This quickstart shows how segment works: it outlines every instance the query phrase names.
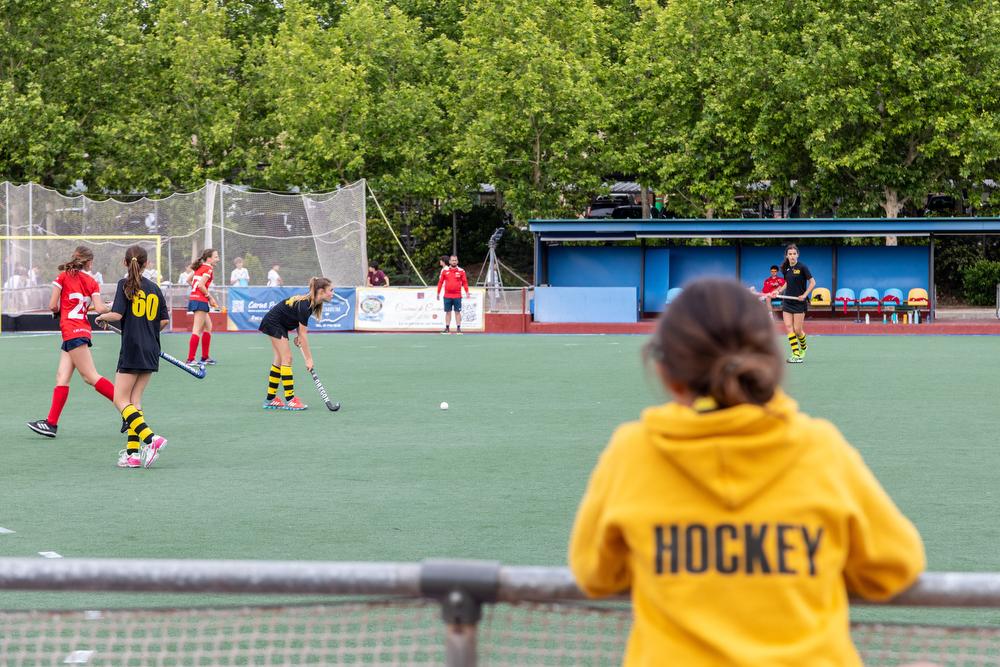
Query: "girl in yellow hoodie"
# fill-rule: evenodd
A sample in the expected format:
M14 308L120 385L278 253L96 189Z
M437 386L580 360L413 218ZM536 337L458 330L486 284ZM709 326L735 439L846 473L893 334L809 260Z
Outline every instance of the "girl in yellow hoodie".
M849 634L848 594L878 601L891 598L911 585L925 567L923 547L916 529L899 511L858 454L831 423L804 415L779 387L783 366L769 314L744 287L731 281L705 280L690 284L663 315L646 350L674 402L644 410L640 420L619 426L594 470L576 518L569 551L570 567L580 587L590 596L608 596L631 588L634 622L625 657L625 665L734 665L843 666L862 665Z

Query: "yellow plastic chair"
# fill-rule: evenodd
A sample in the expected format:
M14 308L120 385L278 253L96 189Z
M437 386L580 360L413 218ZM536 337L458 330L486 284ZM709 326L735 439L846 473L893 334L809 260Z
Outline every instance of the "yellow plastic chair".
M928 292L922 288L914 288L909 290L906 304L909 306L921 307L925 307L929 306L929 301Z
M831 294L830 289L819 287L813 289L810 300L811 306L830 306L832 303Z

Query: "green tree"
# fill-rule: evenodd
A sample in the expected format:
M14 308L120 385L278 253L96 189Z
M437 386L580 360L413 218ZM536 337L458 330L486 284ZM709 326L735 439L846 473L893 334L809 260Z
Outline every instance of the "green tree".
M738 206L736 198L755 177L748 130L752 122L744 103L754 92L754 81L741 61L747 49L742 40L737 3L720 0L675 0L662 7L654 0L639 0L642 17L633 29L631 43L624 49L624 59L617 68L614 144L621 149L624 170L636 174L641 181L670 196L669 209L685 215L713 217L722 214L732 214Z
M435 38L415 19L385 0L355 0L342 6L337 23L327 28L323 17L304 1L288 4L284 23L264 56L260 79L273 94L264 129L268 140L262 146L266 159L265 177L271 186L299 185L311 189L322 189L366 177L393 223L400 226L414 252L440 235L427 224L436 202L448 197L454 182L448 177L445 123L440 101L444 85L441 40ZM371 255L382 259L393 253L397 270L407 270L390 235L375 233L370 236ZM375 228L383 224L376 217Z
M165 0L156 5L143 37L141 53L136 56L142 72L125 85L119 113L108 117L97 130L106 160L96 172L96 183L106 188L189 189L200 187L206 179L223 179L233 164L240 163L242 148L234 141L240 118L238 83L234 76L241 55L227 36L227 14L217 3L207 0Z
M419 20L423 28L429 30L434 37L442 36L455 40L460 38L460 26L470 4L470 0L397 0L393 3L409 16Z
M996 159L996 146L1000 144L997 89L1000 79L1000 47L993 37L1000 26L1000 8L994 3L969 3L952 0L845 0L832 4L816 0L800 0L796 23L785 27L799 36L777 76L777 87L796 103L780 117L791 128L789 145L807 155L812 168L799 175L803 185L843 199L857 211L882 210L887 217L896 217L908 202L921 203L926 194L980 181Z
M334 43L344 54L348 65L360 73L362 89L370 109L359 129L359 142L363 160L363 170L359 170L394 208L402 199L413 198L428 202L447 188L444 170L444 116L439 102L443 87L442 74L444 65L439 46L422 27L419 20L409 17L387 0L353 0L330 33Z
M129 9L109 0L70 0L54 3L31 0L0 0L0 118L0 173L15 181L35 181L62 188L72 187L79 179L88 180L102 147L95 140L96 128L120 108L120 91L127 82L139 79L133 58L139 49L139 29Z
M454 166L461 182L471 189L484 182L494 183L519 221L535 215L564 215L580 210L588 192L598 189L604 169L604 133L611 102L599 81L605 65L598 38L603 12L590 0L514 0L502 3L481 1L474 2L462 24L462 40L450 51L451 88L447 102L454 134Z
M361 132L369 113L369 98L363 84L363 72L348 63L333 34L319 23L316 10L303 0L294 0L285 5L285 17L272 43L265 47L259 73L259 82L269 93L270 105L261 126L263 160L267 165L263 174L264 181L271 187L286 189L294 185L313 190L327 189L338 183L353 181L362 174L364 162L361 146Z

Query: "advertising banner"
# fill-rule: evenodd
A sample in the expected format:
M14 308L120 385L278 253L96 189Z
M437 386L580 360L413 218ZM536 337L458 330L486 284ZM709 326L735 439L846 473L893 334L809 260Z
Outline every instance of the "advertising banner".
M265 314L277 303L292 296L309 292L307 287L231 287L228 291L228 304L229 330L256 330ZM354 330L355 288L335 288L333 300L324 306L320 319L310 318L309 331L349 331Z
M359 330L374 331L410 330L415 331L440 331L444 326L443 299L437 300L435 287L422 288L357 288L356 295L355 329ZM483 331L485 327L484 308L485 288L470 288L470 297L463 297L461 324L463 331Z

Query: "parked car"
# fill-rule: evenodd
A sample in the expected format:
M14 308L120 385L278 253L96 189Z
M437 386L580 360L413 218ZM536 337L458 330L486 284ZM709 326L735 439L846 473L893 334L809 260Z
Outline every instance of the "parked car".
M625 193L611 193L606 195L601 195L592 200L585 213L585 218L610 218L616 208L633 204L631 196Z
M608 217L612 219L646 219L643 215L643 206L636 204L621 206L616 207ZM654 207L649 208L648 218L657 218L661 217L660 212Z

